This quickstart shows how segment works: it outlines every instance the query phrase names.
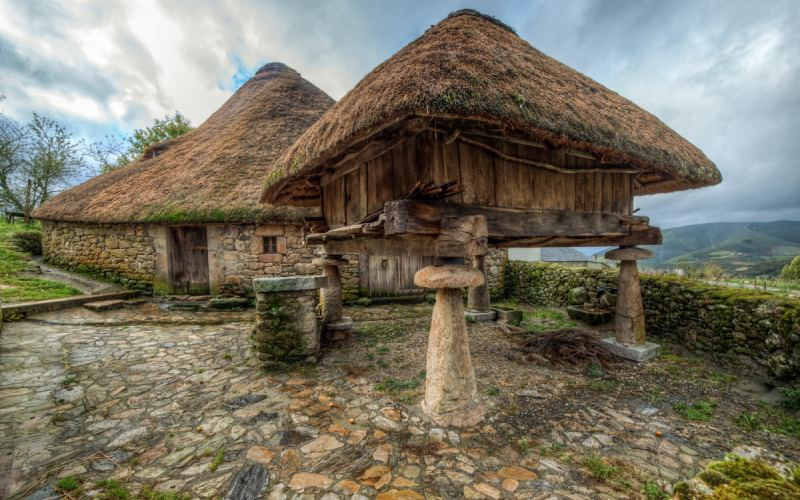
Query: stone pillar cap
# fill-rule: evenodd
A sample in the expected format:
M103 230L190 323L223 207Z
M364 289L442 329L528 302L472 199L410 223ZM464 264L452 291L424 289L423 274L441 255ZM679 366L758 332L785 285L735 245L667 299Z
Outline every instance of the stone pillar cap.
M271 277L257 278L253 279L253 287L256 292L264 292L268 293L273 292L296 291L319 289L328 286L328 277L321 275L313 275L309 276Z
M417 271L414 277L414 282L417 286L436 289L443 288L460 288L481 286L484 282L484 274L479 270L471 266L463 265L443 265L441 266L428 266Z
M649 250L633 246L634 247L621 247L610 251L605 254L605 258L609 260L621 261L630 260L650 259L654 254Z

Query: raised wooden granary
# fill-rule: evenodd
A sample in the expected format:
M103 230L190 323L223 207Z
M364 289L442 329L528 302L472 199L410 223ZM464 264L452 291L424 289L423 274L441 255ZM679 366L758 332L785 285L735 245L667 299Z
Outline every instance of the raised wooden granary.
M478 270L489 247L620 246L661 243L661 233L645 216L633 215L634 196L701 187L721 181L719 171L703 153L646 111L587 77L536 50L498 20L470 10L455 12L374 69L284 152L267 180L263 202L321 207L325 222L306 237L310 244L321 244L329 257L352 254L435 256L449 271L426 268L418 273L418 285L440 289L430 339L425 407L430 415L444 424L468 425L479 420L480 410L473 382L443 391L453 381L439 375L466 361L441 354L443 348L468 353L463 325L451 323L460 301L440 292L469 284L477 289L483 281L453 259L469 257ZM485 287L469 300L479 308L489 307ZM458 394L453 401L443 402L447 394Z

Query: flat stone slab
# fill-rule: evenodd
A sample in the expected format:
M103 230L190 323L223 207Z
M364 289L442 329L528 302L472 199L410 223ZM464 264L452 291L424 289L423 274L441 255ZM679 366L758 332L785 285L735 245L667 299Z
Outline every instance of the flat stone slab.
M611 353L619 357L637 362L644 362L657 356L660 352L660 345L650 342L646 342L640 345L625 345L618 342L612 336L601 340L601 345Z
M492 307L492 309L495 313L498 321L517 326L522 322L523 318L523 314L522 310L497 306L498 307Z
M481 312L477 311L472 311L466 310L464 315L467 320L468 321L481 323L486 322L491 322L495 320L496 316L496 311Z
M484 274L471 266L463 265L444 265L440 266L428 266L417 271L414 277L414 283L420 287L437 289L442 288L463 288L480 286L485 282Z
M614 315L609 311L603 310L587 310L581 306L568 306L567 309L568 316L572 319L580 320L589 325L594 326L600 325L610 322Z
M353 320L348 317L342 317L339 321L326 323L324 328L328 331L347 331L352 329L353 324Z
M326 276L320 275L312 275L310 276L274 277L257 278L253 279L253 287L256 292L269 293L273 293L287 291L298 291L319 289L328 286L328 280Z
M97 312L99 312L116 309L120 308L125 306L125 300L115 299L113 300L108 300L92 302L89 302L83 305L84 308Z

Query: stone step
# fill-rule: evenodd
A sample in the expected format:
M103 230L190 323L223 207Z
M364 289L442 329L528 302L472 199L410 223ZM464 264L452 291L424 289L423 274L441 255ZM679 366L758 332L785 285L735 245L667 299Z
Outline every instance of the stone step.
M83 307L90 310L95 312L99 312L111 310L121 308L125 305L125 301L118 299L114 299L110 300L105 300L101 301L89 302L83 305Z

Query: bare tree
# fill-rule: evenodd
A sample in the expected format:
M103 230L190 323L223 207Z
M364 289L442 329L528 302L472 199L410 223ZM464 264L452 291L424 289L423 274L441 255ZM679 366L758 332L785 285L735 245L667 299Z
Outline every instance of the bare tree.
M101 173L105 173L129 163L130 159L128 140L123 136L106 135L102 141L95 142L89 145L87 149L87 155L97 163Z

